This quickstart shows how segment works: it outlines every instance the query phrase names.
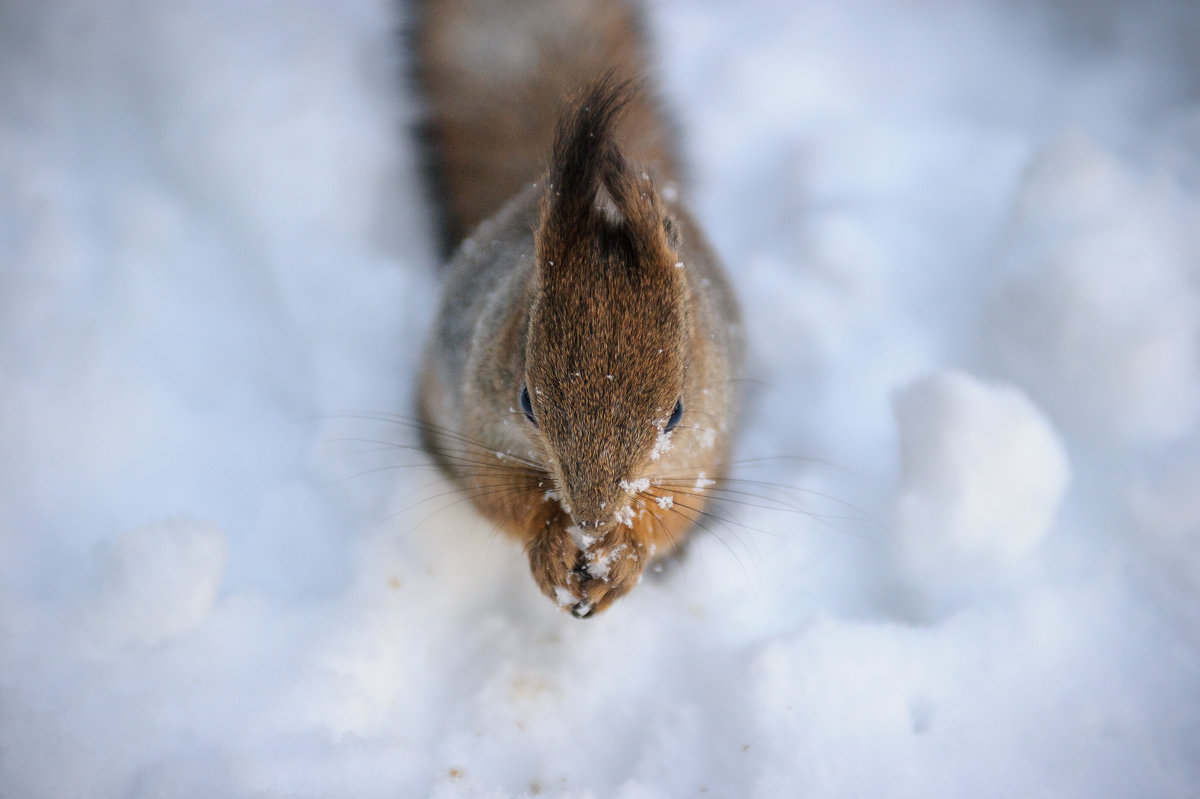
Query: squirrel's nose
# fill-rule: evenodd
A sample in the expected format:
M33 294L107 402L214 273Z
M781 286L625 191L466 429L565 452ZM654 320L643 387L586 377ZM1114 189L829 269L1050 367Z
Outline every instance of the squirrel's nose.
M589 485L583 490L572 490L568 486L567 495L571 517L576 525L592 534L608 531L615 523L614 513L620 509L620 498L609 492L602 492Z
M606 519L588 519L575 517L575 523L582 529L588 531L593 531L604 532L613 525L614 521L611 517Z

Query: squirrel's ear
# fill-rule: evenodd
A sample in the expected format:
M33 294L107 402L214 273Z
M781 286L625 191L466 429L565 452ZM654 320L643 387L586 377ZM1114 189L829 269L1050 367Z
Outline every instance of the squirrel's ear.
M620 114L631 98L633 90L629 82L618 82L610 74L585 87L568 107L559 122L555 135L542 203L542 224L561 234L586 230L599 202L602 214L608 217L611 211L622 217L619 198L609 188L608 197L600 197L606 183L605 174L619 168L620 156L613 141L613 130Z
M603 174L603 187L619 213L620 224L611 227L641 261L668 259L677 251L679 243L678 227L658 195L648 174L632 169L614 146L610 153L608 167Z
M654 188L649 175L631 166L623 157L613 135L620 114L635 90L629 81L619 82L610 74L584 88L564 114L557 129L540 207L540 221L535 239L539 263L583 263L585 259L569 258L568 252L624 252L638 264L660 263L670 267L679 242L678 229Z

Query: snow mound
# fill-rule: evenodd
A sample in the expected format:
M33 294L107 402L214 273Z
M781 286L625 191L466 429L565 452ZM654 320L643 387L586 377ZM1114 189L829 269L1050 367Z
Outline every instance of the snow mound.
M148 645L158 644L186 633L201 623L211 610L225 571L228 547L224 533L212 523L183 520L175 520L144 526L125 532L114 541L97 544L89 589L83 598L87 628L98 643Z
M1027 170L1010 223L1009 238L987 316L988 346L1001 372L1027 390L1062 426L1097 438L1129 442L1162 440L1182 433L1194 422L1200 393L1200 286L1194 281L1194 261L1200 250L1200 209L1180 197L1174 183L1137 172L1097 145L1081 137L1067 137L1044 149Z
M989 385L963 373L950 371L922 379L899 392L893 399L899 430L901 488L896 505L896 562L905 576L916 581L955 584L961 580L991 574L1024 558L1037 546L1049 530L1067 486L1070 472L1066 449L1045 417L1020 390L1004 385Z

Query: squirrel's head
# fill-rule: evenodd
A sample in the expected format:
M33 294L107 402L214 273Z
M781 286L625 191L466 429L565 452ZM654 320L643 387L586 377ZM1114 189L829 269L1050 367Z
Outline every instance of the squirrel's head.
M586 533L596 535L612 527L630 505L630 487L664 448L665 438L683 413L683 394L692 326L688 285L680 265L678 228L646 174L626 163L613 138L613 127L631 92L627 85L606 80L589 87L571 106L558 127L535 234L536 273L532 284L523 386L512 388L542 444L564 508Z

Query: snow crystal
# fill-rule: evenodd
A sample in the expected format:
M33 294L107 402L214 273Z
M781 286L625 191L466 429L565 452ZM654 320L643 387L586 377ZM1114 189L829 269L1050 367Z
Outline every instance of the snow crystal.
M671 509L674 504L674 497L667 495L656 496L655 501L660 508L666 510Z
M589 552L586 559L588 574L607 583L612 564L628 549L627 545L621 544L601 554L594 550Z
M558 605L563 608L571 608L579 599L569 590L562 586L555 586L555 600Z
M595 535L589 533L578 525L570 525L565 529L580 550L588 550L597 539Z
M651 460L657 461L672 448L671 433L665 430L664 425L659 425L656 439L650 454Z
M632 528L634 517L634 511L632 506L626 506L615 512L613 517L617 523Z
M708 479L705 472L700 472L694 484L694 488L701 491L716 484L716 480Z
M633 481L619 480L619 487L628 493L635 494L648 490L651 484L648 478L643 477Z

